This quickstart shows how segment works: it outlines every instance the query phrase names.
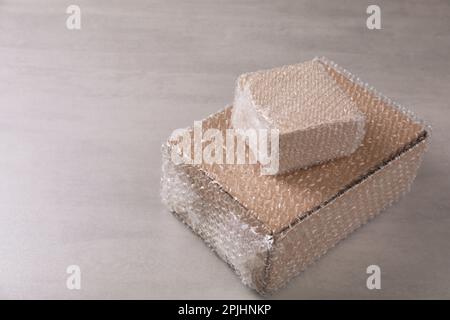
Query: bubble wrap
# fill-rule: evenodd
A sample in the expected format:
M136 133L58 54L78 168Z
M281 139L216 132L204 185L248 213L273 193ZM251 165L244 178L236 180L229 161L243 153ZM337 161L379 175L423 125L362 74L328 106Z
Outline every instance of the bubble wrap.
M327 72L319 59L304 63L244 74L239 77L237 82L231 120L233 128L244 130L251 128L262 129L279 129L279 165L277 174L285 173L296 169L308 167L315 164L354 153L364 137L365 117L358 109L355 103L342 89Z
M383 96L328 60L321 58L317 59L340 88L353 99L366 120L366 134L360 147L351 155L287 174L270 176L260 174L260 164L229 165L207 164L193 165L172 163L170 155L174 142L168 142L162 146L163 161L162 200L174 214L197 234L224 260L235 270L245 284L263 294L272 293L283 286L349 234L379 213L408 191L415 176L429 138L429 128L409 112ZM224 130L230 127L233 107L229 107L203 120L203 129L216 128Z

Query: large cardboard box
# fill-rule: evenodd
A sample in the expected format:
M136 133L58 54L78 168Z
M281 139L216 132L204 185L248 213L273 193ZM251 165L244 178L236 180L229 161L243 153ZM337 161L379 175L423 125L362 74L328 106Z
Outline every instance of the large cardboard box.
M264 294L277 290L356 229L384 210L408 191L415 177L429 138L429 129L412 114L375 91L333 63L323 59L319 59L331 77L356 104L366 120L366 134L360 147L351 155L287 174L274 176L260 175L260 164L175 164L170 157L174 147L174 140L163 145L162 198L172 212L196 233L224 260L235 270L245 284ZM232 106L202 121L203 130L217 128L225 132L231 125Z

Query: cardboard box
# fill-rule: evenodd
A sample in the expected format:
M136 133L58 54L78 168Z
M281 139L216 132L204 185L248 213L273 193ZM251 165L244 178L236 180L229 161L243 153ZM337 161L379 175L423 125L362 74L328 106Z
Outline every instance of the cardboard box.
M245 284L264 294L273 292L281 287L352 232L397 200L410 189L429 138L429 129L412 114L367 86L333 63L324 59L320 59L326 70L343 91L353 99L366 120L366 134L360 147L351 155L287 174L274 176L260 175L260 164L231 165L227 164L177 164L173 162L172 152L176 143L172 140L163 145L162 198L171 211L197 234L224 260L235 270ZM217 128L224 132L231 127L232 106L202 121L203 130Z
M240 129L245 133L248 129L278 130L279 136L279 161L276 170L270 174L281 174L304 168L339 157L350 155L358 148L365 134L365 118L349 95L347 95L325 69L325 66L317 59L299 64L291 65L241 75L237 80L231 120L233 128Z

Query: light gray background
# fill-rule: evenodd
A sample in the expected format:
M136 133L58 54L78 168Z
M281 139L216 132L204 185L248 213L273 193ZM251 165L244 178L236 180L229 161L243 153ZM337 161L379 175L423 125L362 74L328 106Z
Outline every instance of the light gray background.
M450 39L450 1L212 1L208 0L184 1L0 0L0 298L260 298L254 292L243 286L227 265L217 258L200 240L173 217L162 205L159 198L160 145L173 129L186 126L222 108L232 100L234 82L239 73L308 60L317 55L324 55L360 76L385 94L407 106L434 126L433 140L411 192L381 216L355 233L272 298L450 298L450 205L449 201ZM77 3L82 8L82 31L70 31L65 28L66 6ZM382 31L369 31L365 25L367 4L380 4L382 11ZM82 268L82 291L66 290L66 266L76 264ZM376 264L382 268L382 291L366 290L366 266Z

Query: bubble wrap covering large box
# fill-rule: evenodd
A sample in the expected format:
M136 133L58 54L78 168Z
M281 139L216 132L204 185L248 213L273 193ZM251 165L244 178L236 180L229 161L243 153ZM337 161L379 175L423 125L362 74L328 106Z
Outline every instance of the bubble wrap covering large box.
M176 165L170 160L170 152L173 145L169 142L163 145L162 199L171 211L197 234L224 260L235 270L245 284L264 294L271 293L283 286L349 234L375 216L409 190L421 161L429 136L429 129L413 115L377 92L328 60L320 59L333 79L354 101L366 119L366 134L360 147L351 155L288 174L272 176L260 175L259 164L235 165L188 165L184 164ZM203 128L219 128L223 130L230 127L232 106L203 120Z
M364 136L365 118L351 99L332 78L318 59L312 61L244 74L239 77L237 81L231 121L234 128L243 130L252 129L276 129L279 133L279 165L276 174L280 174L306 167L339 157L350 155L358 148Z

